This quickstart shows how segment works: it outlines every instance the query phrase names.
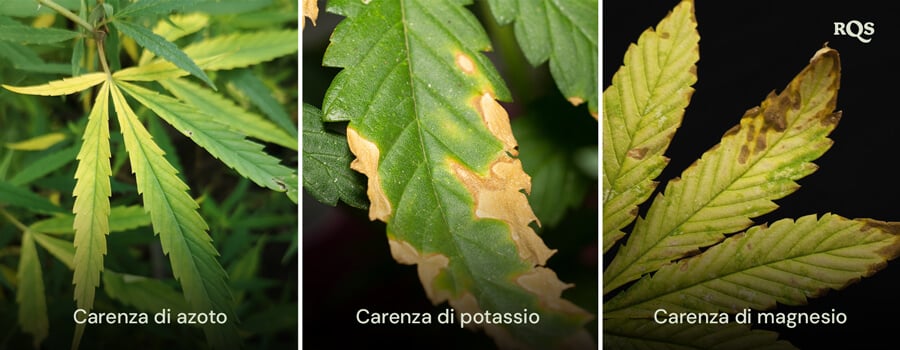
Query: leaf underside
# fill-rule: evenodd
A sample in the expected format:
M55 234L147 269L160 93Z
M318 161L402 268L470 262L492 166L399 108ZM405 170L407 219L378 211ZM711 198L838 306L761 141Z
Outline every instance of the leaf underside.
M750 226L753 218L770 212L778 207L772 201L790 194L800 186L795 181L815 171L817 166L811 162L823 154L833 143L828 137L840 118L840 112L834 112L840 76L839 53L827 47L817 52L806 67L778 94L770 93L760 106L749 109L735 127L725 133L719 144L706 152L678 178L669 182L663 194L658 195L649 208L645 219L638 218L630 236L604 273L604 294L653 271L674 260L699 252L699 248L709 246L722 240L725 234L738 232Z
M608 251L624 234L621 230L635 220L639 205L648 199L656 187L654 180L668 163L668 159L663 155L681 121L693 91L692 86L696 81L696 63L699 59L699 36L692 2L686 1L680 4L653 29L647 29L640 37L637 43L630 46L626 52L624 62L612 79L612 85L603 92L603 150L604 154L603 171L603 252Z
M582 327L592 316L559 296L570 285L560 282L553 271L542 267L552 253L529 226L536 221L525 195L530 189L530 180L521 168L506 112L494 99L508 100L509 94L490 62L479 51L490 49L489 41L476 18L460 5L469 2L404 0L363 3L356 1L330 1L328 11L347 16L335 30L323 64L342 68L326 94L323 109L327 121L350 120L347 132L350 148L357 158L350 166L368 176L369 218L385 221L391 253L399 263L418 265L419 276L428 297L435 305L447 301L459 312L520 312L523 308L540 313L542 322L536 326L508 325L484 325L484 329L502 347L554 348L565 342L589 346L594 342Z

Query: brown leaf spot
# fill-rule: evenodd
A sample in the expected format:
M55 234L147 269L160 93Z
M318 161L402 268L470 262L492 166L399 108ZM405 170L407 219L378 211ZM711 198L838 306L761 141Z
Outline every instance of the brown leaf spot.
M763 129L767 129L771 128L779 132L785 131L787 122L786 119L786 113L788 109L792 104L790 98L788 97L789 93L785 93L780 95L776 95L773 90L763 102L762 106L764 121Z
M583 103L584 103L585 100L583 98L575 96L571 97L570 97L567 99L572 105L577 106Z
M754 152L754 154L758 154L764 150L766 150L765 149L767 145L766 137L766 133L759 133L756 138L756 142Z
M670 33L668 32L660 32L659 34L661 39L668 39L670 37Z
M742 145L740 153L738 158L738 162L741 164L746 164L750 154L749 149L746 145Z
M520 160L504 156L492 165L488 176L484 178L455 162L451 162L450 166L454 174L465 186L472 195L475 203L474 214L477 218L489 218L501 220L510 226L511 238L517 248L520 258L537 265L544 265L546 261L555 251L548 248L540 238L529 225L532 221L539 223L523 191L530 194L531 184L530 177L523 171Z
M740 125L735 125L724 133L723 138L726 137L730 136L735 135L739 132L740 128Z
M380 152L376 144L364 138L352 127L348 126L347 131L347 137L350 150L357 158L351 162L351 168L368 176L367 189L367 194L371 203L369 210L369 215L371 221L377 219L386 222L391 214L391 205L381 186L381 181L378 172L378 165Z
M434 280L442 270L448 266L449 260L446 256L434 253L423 255L414 247L410 243L389 237L388 241L391 254L398 263L410 265L417 265L417 270L419 278L424 288L429 299L436 305L450 298L450 292L440 289L435 289L433 285Z
M504 150L514 156L518 155L518 147L517 142L512 132L508 115L506 111L489 93L485 93L478 98L475 104L477 110L490 132L502 142L504 146Z
M456 64L464 73L469 74L473 74L475 71L475 65L471 58L461 52L456 54Z
M643 159L646 155L648 151L648 148L644 147L640 148L635 148L628 151L627 150L626 156L639 160Z
M828 115L824 118L822 119L821 123L824 125L837 125L840 120L842 116L842 111L838 111Z
M742 118L751 118L758 114L760 109L759 110L759 106L757 106L750 109L746 110Z

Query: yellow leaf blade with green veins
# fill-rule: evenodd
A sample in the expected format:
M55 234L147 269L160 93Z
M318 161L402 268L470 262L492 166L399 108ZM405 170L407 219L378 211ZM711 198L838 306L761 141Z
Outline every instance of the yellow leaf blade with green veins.
M638 205L646 201L655 189L657 183L653 181L668 163L664 153L681 121L693 91L692 85L696 82L696 63L699 59L699 39L692 1L683 1L654 29L647 29L641 36L636 45L631 45L625 54L624 63L613 77L612 85L603 92L603 150L604 154L603 171L603 252L608 251L624 234L621 230L632 222L637 215Z
M85 90L103 82L106 79L107 75L101 72L95 72L82 75L77 77L65 78L61 80L52 81L41 85L21 87L6 85L1 85L5 88L16 93L31 95L50 96L59 96L66 95Z
M746 308L765 310L775 307L777 303L787 305L805 305L808 298L824 295L830 289L840 289L885 267L887 261L900 255L900 223L888 223L866 219L852 220L827 213L818 219L813 214L796 220L786 219L778 221L769 226L755 226L744 233L732 236L698 256L665 266L650 277L646 277L605 304L604 318L651 318L659 308L671 313L689 312L698 313L726 312L737 313Z
M723 240L724 234L737 232L750 226L753 218L774 210L777 206L772 201L790 194L799 187L795 181L815 171L816 167L812 162L829 149L832 143L828 136L840 119L840 112L834 112L840 80L840 62L838 52L826 47L817 52L807 65L780 94L770 93L760 105L747 111L738 125L725 133L719 144L705 153L678 178L669 182L664 193L654 200L644 220L639 218L631 235L603 274L605 293L658 269L663 265Z
M111 193L110 180L111 175L109 133L109 81L102 85L88 119L84 134L82 147L76 158L79 162L75 175L76 183L73 194L76 198L73 206L75 235L74 242L75 250L73 284L75 285L74 297L79 308L92 310L96 287L100 284L100 274L103 269L103 259L107 251L106 238L109 232L110 200Z

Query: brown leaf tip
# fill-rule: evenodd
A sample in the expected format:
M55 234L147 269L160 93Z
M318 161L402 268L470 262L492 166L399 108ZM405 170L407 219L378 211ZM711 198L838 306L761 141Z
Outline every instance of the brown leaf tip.
M371 220L379 220L387 222L390 216L392 210L391 205L381 186L381 180L378 171L380 152L376 144L364 138L352 127L348 126L347 131L348 144L351 151L357 158L351 162L351 168L366 175L368 179L367 186L367 195L370 201L369 216Z
M410 265L417 265L418 276L429 299L435 305L449 299L451 295L448 291L434 287L434 280L449 264L449 260L446 256L436 253L426 254L422 254L408 242L389 237L388 241L390 250L392 256L398 263Z

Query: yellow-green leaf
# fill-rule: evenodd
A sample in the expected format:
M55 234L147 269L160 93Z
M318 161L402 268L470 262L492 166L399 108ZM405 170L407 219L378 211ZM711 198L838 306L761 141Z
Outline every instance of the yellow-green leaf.
M143 196L144 208L149 213L154 231L159 235L163 251L169 256L174 277L181 283L184 295L193 312L213 312L227 314L228 321L224 324L207 324L202 327L210 344L217 349L239 348L240 342L236 326L238 321L234 308L231 290L227 282L227 275L217 259L218 254L207 232L208 226L197 210L198 204L187 194L188 186L176 175L176 171L163 156L163 152L156 144L135 113L128 105L117 85L113 83L110 87L111 96L137 185L138 191Z
M760 106L747 110L737 126L726 132L719 144L705 153L678 178L668 183L664 194L660 194L651 205L645 219L638 219L630 236L604 273L604 294L681 257L699 252L699 248L712 245L722 240L725 234L743 230L752 224L751 218L770 212L777 207L772 201L794 192L799 186L795 181L815 171L817 167L812 162L830 148L832 142L828 137L840 118L840 112L835 112L840 76L840 62L838 52L827 47L817 51L809 63L780 94L770 93Z
M89 310L93 308L95 289L100 284L100 274L103 269L103 258L106 253L106 236L109 232L110 198L111 193L110 178L112 173L110 164L109 123L109 81L102 85L88 119L84 134L82 147L77 157L79 163L75 173L76 184L72 195L76 197L73 208L74 218L73 227L75 231L74 243L75 251L73 284L75 285L74 297L79 308Z
M692 1L683 1L653 29L648 29L642 34L637 43L630 46L625 54L624 63L613 77L612 84L603 93L603 228L603 252L608 251L624 234L621 230L632 222L637 214L638 205L647 200L658 184L653 181L662 171L668 162L664 154L676 130L679 126L693 91L692 85L696 82L696 63L699 59L699 39Z
M22 94L48 96L57 96L66 95L85 90L94 86L102 82L106 79L107 75L101 72L95 72L82 75L77 77L65 78L61 80L53 81L41 85L22 87L2 85L5 88L11 91Z
M790 343L783 340L778 340L778 334L772 331L758 330L752 330L749 325L732 323L726 324L660 324L650 319L610 319L604 321L603 328L604 349L717 349L726 350L754 350L758 349L777 350L784 350L797 349Z
M36 350L49 334L49 325L42 270L32 233L27 231L23 233L17 277L18 285L16 300L19 304L18 317L19 324L23 331L32 335L33 339L32 344Z
M744 233L732 236L698 256L665 266L650 277L646 277L605 304L604 318L651 318L656 310L663 309L670 313L686 312L703 313L737 313L746 308L765 310L774 307L777 303L785 305L805 305L808 298L820 296L832 289L841 289L863 277L868 277L885 266L887 261L900 255L900 223L888 223L871 220L850 220L829 213L817 219L815 215L804 216L797 220L783 219L768 226L755 226Z
M13 150L32 151L38 151L47 149L66 139L66 135L63 133L56 132L39 136L29 139L13 143L7 143L6 147Z

